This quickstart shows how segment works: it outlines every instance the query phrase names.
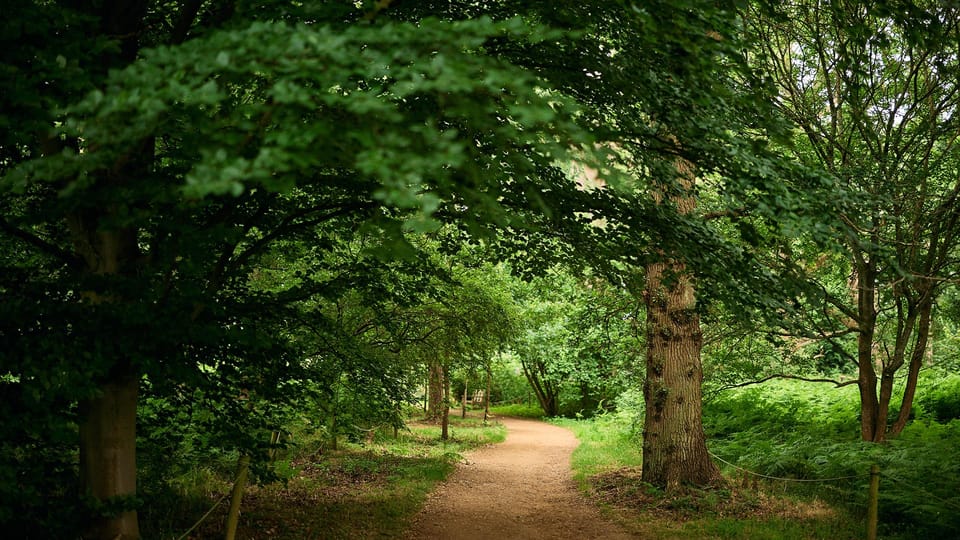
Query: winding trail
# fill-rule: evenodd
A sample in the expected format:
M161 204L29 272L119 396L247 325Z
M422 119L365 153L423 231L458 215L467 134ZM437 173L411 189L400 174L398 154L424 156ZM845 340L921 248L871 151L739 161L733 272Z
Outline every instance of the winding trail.
M569 458L579 442L569 430L542 422L522 419L502 418L501 422L508 428L506 442L467 453L466 460L442 485L429 496L427 503L416 516L405 538L409 540L504 539L627 539L634 538L612 522L602 517L598 509L579 494L572 477Z

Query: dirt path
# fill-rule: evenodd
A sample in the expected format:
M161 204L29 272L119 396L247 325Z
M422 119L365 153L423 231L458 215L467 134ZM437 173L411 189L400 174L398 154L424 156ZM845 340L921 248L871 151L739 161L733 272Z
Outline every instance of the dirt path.
M569 430L538 421L515 419L500 419L508 429L506 442L466 454L467 463L461 465L429 498L425 506L417 515L407 536L409 540L460 539L624 539L633 538L614 524L604 519L596 507L584 499L575 486L570 467L570 455L579 442Z

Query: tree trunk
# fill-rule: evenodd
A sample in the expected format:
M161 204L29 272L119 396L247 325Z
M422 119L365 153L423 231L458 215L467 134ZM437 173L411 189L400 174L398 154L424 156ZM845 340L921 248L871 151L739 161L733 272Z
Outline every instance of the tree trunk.
M443 382L443 367L438 360L432 360L429 366L428 395L429 393L427 420L434 422L441 420L443 413L443 405L444 401L443 394L444 389Z
M908 422L916 389L920 369L927 351L931 323L932 301L929 294L925 293L920 305L919 323L916 342L912 351L908 374L899 412L898 417L889 430L889 436L894 437L900 434Z
M139 378L133 369L121 369L102 385L98 396L80 403L80 470L81 484L86 494L101 502L107 503L113 500L128 498L127 504L132 504L136 493L136 416L139 382ZM93 517L84 538L131 540L139 538L137 514L133 508L111 515Z
M710 485L723 479L708 452L702 422L702 378L701 350L703 340L692 279L681 262L668 259L647 265L644 297L647 321L646 377L643 389L646 411L644 423L642 480L673 492L683 484ZM677 181L686 193L671 198L680 214L691 214L696 206L693 190L695 178L692 164L679 158L676 163ZM662 202L662 194L654 193L655 197Z
M430 401L430 384L431 376L429 368L428 372L425 378L424 394L423 399L423 407L422 407L425 418L428 412L428 405Z
M492 372L491 366L488 364L486 367L486 392L484 395L484 423L488 420L489 415L490 397L491 386Z
M442 419L441 440L446 441L449 437L449 400L450 392L449 369L445 364L442 368L441 375L443 382L442 412L441 415Z
M132 507L136 493L136 417L140 376L127 359L119 358L113 365L98 388L98 395L79 403L80 482L82 492L100 502L108 504L128 499L123 506L131 509L104 516L98 511L91 516L89 528L83 536L88 539L123 540L139 538L137 514ZM101 230L100 223L110 214L85 213L68 216L67 223L76 252L86 262L86 272L99 275L130 275L134 270L139 254L135 229ZM123 299L109 292L86 291L81 295L91 307L119 304Z
M647 268L646 289L647 331L646 378L643 391L646 407L644 426L642 480L673 491L682 484L707 485L720 480L720 475L707 450L702 421L701 383L703 378L701 361L702 335L695 303L694 289L689 277L683 274L683 266L677 263L652 263Z
M878 435L882 441L882 425L878 430L878 421L880 414L880 403L877 393L877 379L873 352L877 316L875 306L875 281L874 264L869 261L859 261L857 265L857 279L858 351L858 385L861 407L861 438L865 441L877 441Z
M542 363L534 361L529 362L521 359L521 366L526 377L540 405L546 416L551 417L558 416L559 412L558 393L556 389L547 378L546 368Z
M462 398L461 411L461 418L466 418L467 403L468 393L468 379L465 375L464 382L464 389Z

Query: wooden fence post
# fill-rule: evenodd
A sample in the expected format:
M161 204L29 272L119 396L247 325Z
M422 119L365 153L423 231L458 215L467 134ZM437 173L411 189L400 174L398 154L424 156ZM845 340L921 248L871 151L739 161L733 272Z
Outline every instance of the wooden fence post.
M872 464L870 470L870 477L867 522L867 540L877 540L878 518L878 504L879 490L880 470L878 465Z

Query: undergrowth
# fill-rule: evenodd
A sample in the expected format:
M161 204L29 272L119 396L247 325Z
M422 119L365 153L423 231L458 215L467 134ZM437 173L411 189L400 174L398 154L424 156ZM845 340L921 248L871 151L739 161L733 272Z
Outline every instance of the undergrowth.
M374 431L362 442L341 442L336 451L329 450L323 440L303 430L301 439L294 440L274 464L274 471L283 481L248 486L244 495L239 537L251 539L315 539L396 537L403 531L431 489L448 475L462 458L462 452L484 445L504 441L507 430L498 423L471 417L463 419L451 414L449 441L441 441L439 425L414 422L396 433L390 428ZM153 499L143 524L144 537L170 539L179 538L192 524L229 491L231 475L215 468L190 472L169 482L167 497ZM222 501L206 519L186 538L202 540L222 537L227 501Z
M786 496L773 486L749 483L743 486L735 482L707 489L686 488L670 494L641 481L641 443L634 417L628 410L584 420L557 419L553 421L574 431L581 443L573 455L572 464L578 483L612 517L637 536L663 539L718 538L741 539L827 538L836 539L862 537L862 529L843 512L839 512L819 499Z
M490 407L491 414L498 416L516 417L540 419L544 417L545 415L542 409L539 405L524 404L512 404L493 406Z
M956 458L956 450L960 445L960 420L951 417L954 405L960 401L960 377L950 375L942 380L928 373L919 386L916 416L900 436L882 445L859 441L858 396L856 386L832 389L819 385L797 382L777 382L758 387L727 392L705 406L704 417L710 448L718 456L734 465L763 475L802 480L835 479L822 482L773 481L773 485L787 493L820 498L863 518L867 504L868 471L872 463L881 468L880 511L881 535L890 538L945 538L960 535L960 465ZM728 472L737 471L733 467L725 466Z

